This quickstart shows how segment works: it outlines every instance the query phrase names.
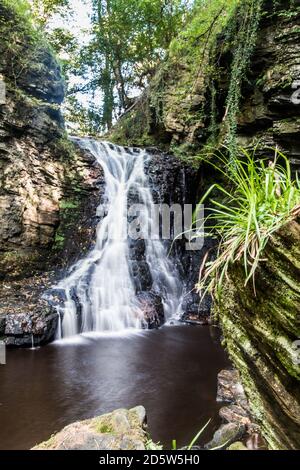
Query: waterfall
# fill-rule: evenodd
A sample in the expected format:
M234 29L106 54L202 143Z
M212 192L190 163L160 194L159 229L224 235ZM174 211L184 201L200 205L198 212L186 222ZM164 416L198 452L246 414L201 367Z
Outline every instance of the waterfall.
M118 332L130 329L142 329L145 325L143 307L136 293L136 288L130 268L130 243L127 236L128 208L131 200L138 201L142 208L143 230L153 224L154 203L148 179L144 167L146 161L151 157L146 151L135 149L127 149L104 142L100 142L89 139L77 139L79 145L93 154L103 169L106 183L104 201L100 202L98 209L100 220L98 225L95 245L88 255L73 266L66 277L55 287L64 292L64 303L57 307L60 316L59 337L66 337L85 332ZM144 256L150 272L152 283L151 291L161 296L166 320L179 315L181 311L183 288L174 264L168 257L166 248L161 239L145 238Z

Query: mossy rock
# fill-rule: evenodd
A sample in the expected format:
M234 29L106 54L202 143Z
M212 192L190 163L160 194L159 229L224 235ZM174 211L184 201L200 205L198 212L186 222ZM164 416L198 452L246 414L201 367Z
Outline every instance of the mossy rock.
M300 449L300 376L299 355L295 343L300 336L300 220L289 223L273 236L266 248L264 255L255 277L256 296L251 283L244 287L244 274L242 266L233 266L222 294L216 303L215 307L223 329L224 343L234 364L240 372L245 391L249 399L251 410L255 419L261 427L262 433L271 449Z
M149 442L151 442L151 447L156 446L149 439L146 430L146 412L143 406L138 406L129 410L125 409L119 409L107 414L83 421L74 423L66 427L58 433L52 436L49 440L34 447L33 450L144 450L149 447Z
M235 442L229 446L227 450L242 451L246 451L248 450L246 446L241 442L237 441L239 442Z

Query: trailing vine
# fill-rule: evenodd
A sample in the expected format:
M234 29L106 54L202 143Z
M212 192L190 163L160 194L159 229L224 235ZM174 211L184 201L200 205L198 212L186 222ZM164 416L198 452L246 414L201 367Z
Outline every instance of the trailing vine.
M263 0L249 0L243 4L243 10L241 10L243 17L239 29L233 41L233 47L234 51L229 88L226 103L226 110L224 120L227 126L226 139L226 145L228 146L231 157L236 153L237 147L236 139L237 129L237 119L242 93L242 85L249 66L251 57L255 48L257 37L257 33L262 13L262 8ZM245 5L247 7L245 15Z

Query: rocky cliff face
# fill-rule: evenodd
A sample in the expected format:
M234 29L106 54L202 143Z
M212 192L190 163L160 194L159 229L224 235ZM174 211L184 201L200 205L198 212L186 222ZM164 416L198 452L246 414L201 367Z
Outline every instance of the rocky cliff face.
M300 67L299 63L300 53L300 2L296 0L291 7L287 1L278 1L275 6L272 1L264 1L263 10L274 13L262 17L258 32L257 43L251 62L249 70L249 80L244 85L242 91L242 101L238 117L238 136L239 144L244 147L252 147L258 144L263 150L269 147L279 147L290 157L294 165L300 166L300 148L299 144L300 132ZM226 54L221 61L224 65L223 76L227 74L225 62L228 57ZM220 83L220 95L225 92Z
M173 155L150 148L149 150L152 156L146 165L145 170L148 176L152 191L155 204L166 204L170 209L175 205L180 205L184 214L184 205L190 205L194 208L195 197L201 194L205 185L198 170L187 163L181 161ZM165 242L169 245L171 259L176 266L185 288L186 293L182 307L184 312L184 319L189 320L205 322L209 316L211 304L209 295L206 297L204 302L199 307L199 298L194 288L199 276L199 267L204 254L213 243L210 239L204 240L202 249L193 251L186 250L187 239L184 235L182 238L174 241L174 243Z
M234 363L241 373L246 392L250 400L251 409L270 447L274 449L298 449L300 440L300 394L299 383L300 375L299 352L300 322L300 226L299 220L290 223L284 227L273 237L267 248L255 279L256 296L251 285L244 287L243 267L232 268L229 280L217 305L217 309L222 326L226 346Z
M232 79L233 54L232 21L216 39L216 53L209 54L199 48L199 67L195 69L189 62L191 51L187 50L177 58L172 56L161 67L147 91L132 110L122 118L111 135L116 142L128 142L140 144L153 142L182 156L191 156L199 154L208 143L210 148L217 147L224 141L225 125L224 121L227 115L227 100L230 83ZM237 113L237 132L238 142L241 146L250 147L259 143L262 152L277 145L287 153L295 164L299 165L300 153L299 144L300 94L299 42L300 1L278 0L264 0L257 33L256 46L253 52L246 76L242 77L241 101ZM241 22L243 17L243 8L237 22Z
M95 220L91 216L98 200L99 185L103 182L102 172L94 163L94 159L78 151L66 136L60 106L64 97L64 85L59 66L49 47L33 28L13 10L0 1L0 75L2 87L0 106L0 275L1 284L0 336L5 334L11 344L30 344L34 333L37 344L47 341L53 336L57 320L41 297L41 286L51 282L46 271L66 265L90 244L89 237L95 228ZM32 276L38 273L43 273L43 279Z
M299 251L300 237L299 220L289 224L273 237L266 250L265 257L267 261L262 261L255 283L257 292L255 297L251 285L244 289L243 270L238 268L233 270L223 295L217 307L224 334L226 346L234 363L241 373L246 392L249 397L252 413L259 424L270 448L277 449L299 449L300 402L299 387L300 372L295 341L299 340L300 298L299 282L300 278ZM277 10L274 16L262 18L255 51L252 60L249 75L249 82L243 86L243 97L238 118L238 140L241 146L250 148L258 144L262 154L269 148L279 147L290 159L295 169L299 169L300 159L300 102L298 96L300 73L299 61L300 55L299 2L295 2L294 9L287 9L287 2L277 2ZM271 8L271 2L265 2L265 8ZM226 90L222 87L221 94Z
M0 279L27 276L45 269L49 255L64 245L64 234L57 229L64 224L68 210L72 208L73 220L88 192L95 190L95 181L98 176L93 169L92 162L82 155L77 153L65 135L63 119L60 110L60 105L64 97L64 85L59 66L49 48L39 37L34 37L37 33L26 26L26 22L10 9L0 4L0 73L6 88L6 95L0 106L0 215L2 223L0 229Z

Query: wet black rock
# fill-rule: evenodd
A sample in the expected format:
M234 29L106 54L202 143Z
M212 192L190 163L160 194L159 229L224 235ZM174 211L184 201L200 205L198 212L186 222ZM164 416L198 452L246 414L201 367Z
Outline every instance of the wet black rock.
M58 321L58 314L50 308L45 307L45 310L38 313L31 313L8 314L5 318L5 328L4 332L5 336L5 342L7 346L29 347L33 345L37 346L45 344L53 339L56 332Z
M137 296L141 306L144 315L144 319L147 325L147 329L154 329L162 326L165 320L162 299L160 296L152 292L140 292Z
M61 305L63 305L67 299L65 289L54 288L53 289L49 289L43 294L43 298L46 299L49 304L54 307Z
M177 204L181 209L183 214L184 204L191 204L195 202L195 194L197 194L198 175L198 171L192 168L173 156L160 151L154 148L146 149L151 156L145 163L145 171L148 178L153 198L156 204L165 204L170 208L175 207ZM181 279L185 289L186 294L183 306L184 310L187 314L193 313L197 315L205 314L209 316L210 308L210 300L205 301L199 311L199 295L193 290L198 278L199 267L204 251L187 251L187 240L183 239L174 243L170 254L170 258L178 270ZM129 254L131 271L137 293L151 290L153 282L150 270L145 257L145 239L129 240ZM165 241L167 250L171 249L171 241L174 236L172 225L172 209L170 212L170 240ZM130 203L135 202L142 202L137 200L135 192L131 191L129 195ZM151 325L157 325L156 321L150 321Z
M152 278L149 266L146 261L133 261L129 264L131 264L131 271L135 286L136 292L145 291L150 290L152 287Z
M65 92L64 85L61 75L61 69L51 51L42 47L36 51L35 61L40 64L38 68L30 67L19 78L19 86L25 90L29 94L37 98L51 103L60 104L63 102Z
M198 200L198 196L200 182L198 170L186 164L174 156L165 153L151 147L148 151L151 155L151 159L147 161L145 167L154 200L158 204L167 204L170 209L176 205L180 206L183 214L184 209L184 205L190 205L194 209L194 203ZM183 318L187 319L191 316L199 320L210 315L211 303L210 296L206 296L203 302L199 306L199 296L195 290L195 285L198 281L199 275L199 268L206 251L213 248L214 242L209 239L203 239L202 248L195 250L191 250L187 238L183 235L178 237L172 244L169 241L170 258L177 268L185 290L185 295L182 307L184 312ZM173 242L174 233L171 222L170 237ZM191 222L184 220L185 224L190 226ZM182 223L182 233L185 227ZM172 221L172 211L170 220Z
M227 426L233 425L240 426L240 430L244 430L234 439L237 441L242 438L246 442L247 440L247 448L253 450L260 447L265 449L265 443L262 438L260 428L253 420L250 410L248 401L241 383L241 378L239 372L234 369L222 370L218 375L218 379L217 402L227 402L228 404L219 410L219 415L223 422L225 422ZM223 424L220 429L222 434L223 430L226 429ZM227 429L235 429L232 427ZM227 448L229 444L225 447Z
M141 239L136 240L130 239L129 240L129 256L131 260L140 261L145 259L145 240Z
M188 321L202 321L210 317L212 303L211 296L207 293L200 303L200 296L196 289L196 285L199 281L199 277L200 269L203 259L207 252L214 254L215 241L208 237L202 240L202 247L198 250L189 250L185 243L186 242L178 244L177 249L178 255L180 259L183 271L182 276L184 280L186 295L183 302L183 309L184 313L182 319Z
M74 303L76 307L77 314L80 318L82 311L82 306L79 299L76 289L74 287L70 289L70 294L71 298Z

